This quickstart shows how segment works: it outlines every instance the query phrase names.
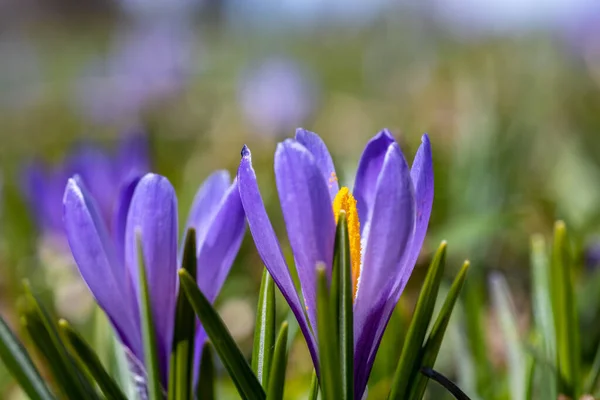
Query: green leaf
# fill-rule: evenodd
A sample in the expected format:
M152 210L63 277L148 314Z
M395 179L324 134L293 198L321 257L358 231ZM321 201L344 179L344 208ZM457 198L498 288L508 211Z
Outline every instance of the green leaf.
M100 399L94 388L94 383L87 379L86 375L78 366L76 362L68 352L59 334L56 324L36 297L31 291L27 283L25 283L25 307L21 319L21 323L28 333L36 347L47 363L58 386L66 398Z
M211 342L206 342L203 348L199 371L199 377L196 392L196 396L197 400L215 400L215 390L214 386L215 382L215 369L213 360L212 347Z
M528 359L521 341L518 329L518 323L516 319L516 314L507 283L502 275L497 273L491 276L490 281L492 301L498 316L502 333L506 347L509 379L509 387L512 400L525 400L528 389L527 381L528 371Z
M432 369L437 358L452 312L464 283L469 266L469 262L466 260L455 279L448 293L431 331L421 351L421 366ZM428 378L419 374L411 388L409 399L418 400L422 399L427 385Z
M163 391L160 378L161 374L158 358L155 333L150 296L147 279L146 269L140 233L139 230L136 234L136 238L138 257L138 267L140 291L140 311L142 330L144 353L145 365L147 377L147 384L149 400L159 400L163 398Z
M415 381L414 377L418 376L420 369L420 363L419 354L423 345L434 310L444 270L447 244L444 240L440 245L430 265L427 275L416 304L415 309L402 350L401 356L395 372L389 398L391 400L400 400L405 399L410 390L411 383Z
M271 370L271 375L269 376L268 383L267 400L281 400L283 399L287 361L287 344L288 326L287 322L283 322L278 335L273 356Z
M545 241L542 236L533 236L531 242L532 290L533 316L540 343L541 351L545 360L555 363L557 359L556 346L556 336L553 312L552 309L552 295L550 281L550 268ZM541 384L538 389L540 398L547 399L554 399L558 398L556 369L546 363L538 363L538 372Z
M598 384L598 381L600 377L600 346L598 346L594 359L592 366L589 372L584 385L584 393L594 393L596 388Z
M526 397L525 395L526 400L534 400L534 395L535 389L534 391L535 373L537 364L535 359L532 357L527 358L527 362L526 391Z
M184 270L179 269L180 285L185 292L196 314L200 320L205 330L220 358L231 377L238 391L243 398L251 400L258 399L265 399L266 395L259 382L218 314L196 285L192 277Z
M73 355L79 359L81 365L87 370L89 374L95 381L100 389L107 398L117 400L127 400L127 398L116 383L104 368L98 356L94 351L85 341L69 324L66 320L61 319L58 324L61 331L69 344L72 351Z
M333 305L336 309L332 318L333 321L337 321L336 333L339 338L339 353L341 370L342 390L342 399L354 399L354 379L353 381L354 368L353 364L354 360L353 315L353 298L354 294L348 230L346 212L340 211L337 224L332 276L331 295Z
M263 387L267 388L273 354L273 350L275 339L275 286L272 278L265 267L262 278L259 295L254 336L254 343L252 355L252 368Z
M318 342L320 362L321 385L323 396L323 400L335 400L342 399L343 388L340 367L339 344L337 336L337 321L333 316L336 310L329 292L327 278L323 265L317 265L317 320Z
M168 395L168 400L187 400L192 397L193 389L193 381L192 377L193 369L196 318L193 310L185 294L180 290L177 298L175 318L175 325L172 346L170 361L170 371ZM182 268L186 270L192 278L196 277L197 266L196 243L196 234L194 229L189 229L187 233L183 253Z
M49 400L54 398L32 361L27 351L8 326L3 318L0 315L0 358L8 370L15 379L26 394L33 400Z
M574 291L571 273L572 261L569 253L565 223L559 220L555 225L551 267L551 282L554 317L558 356L557 364L560 373L561 393L571 398L578 398L580 394L579 358L580 354L579 342L578 321L573 291Z
M307 400L317 400L319 391L319 383L318 378L315 371L314 370L311 379L311 381L309 390L309 394Z

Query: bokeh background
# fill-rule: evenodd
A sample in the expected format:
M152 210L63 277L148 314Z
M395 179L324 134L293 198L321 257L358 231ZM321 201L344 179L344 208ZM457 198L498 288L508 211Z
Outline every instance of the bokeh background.
M153 170L168 177L177 189L182 222L199 184L215 169L226 169L235 174L242 144L249 145L269 212L283 243L286 237L273 178L273 153L277 142L292 135L298 125L319 133L331 149L341 182L351 187L359 156L369 138L386 126L394 133L410 161L426 131L433 144L436 192L430 228L418 267L392 321L369 386L370 398L378 399L389 384L402 335L430 257L442 238L449 241L448 279L454 275L465 257L473 262L462 307L445 342L438 368L460 384L474 398L508 398L504 380L506 352L497 336L497 320L488 300L487 281L491 270L505 272L526 334L530 318L529 236L537 232L549 238L556 218L567 222L577 265L577 292L581 314L583 358L591 359L600 338L599 291L600 237L600 6L593 0L395 0L171 0L0 0L0 312L14 324L25 277L56 314L70 319L102 350L107 328L73 268L69 252L43 226L31 207L31 196L44 197L47 193L28 193L26 169L42 159L48 169L59 164L82 143L113 151L131 130L146 134ZM256 299L263 267L248 234L217 305L240 345L250 354ZM305 398L312 365L301 337L292 346L286 391L288 398ZM487 347L468 351L469 333L461 328L460 314L473 312L471 304L480 306ZM0 365L0 398L20 398L19 391ZM236 398L225 372L220 396ZM487 359L485 366L467 359ZM281 319L287 316L281 300Z

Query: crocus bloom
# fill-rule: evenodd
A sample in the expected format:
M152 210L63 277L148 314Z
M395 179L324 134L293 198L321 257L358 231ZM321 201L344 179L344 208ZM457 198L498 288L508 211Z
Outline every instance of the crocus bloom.
M352 193L345 187L340 188L331 157L326 146L317 134L298 128L295 140L289 139L277 145L274 164L277 188L303 296L298 295L273 229L265 210L251 163L250 151L244 146L238 174L240 195L252 235L261 258L289 304L299 323L315 365L318 366L316 323L316 264L324 265L327 273L331 274L337 217L341 209L347 213L354 288L354 371L355 397L360 399L364 392L382 335L392 312L412 272L425 237L433 200L433 175L430 145L427 135L423 136L421 146L410 169L397 143L387 130L382 131L369 141L360 160Z
M98 303L108 316L134 364L138 366L144 361L139 305L139 283L136 238L136 232L141 235L142 251L146 268L163 385L167 387L168 368L173 332L177 291L178 247L177 199L173 188L165 177L148 173L129 191L121 197L117 212L117 228L112 239L102 218L96 200L77 177L69 179L64 195L64 223L72 253L82 276ZM197 283L209 300L213 301L222 286L240 246L245 229L245 220L236 181L232 183L227 171L219 171L210 176L199 190L192 207L186 227L197 229ZM202 343L207 336L201 328L196 332L196 366L200 356Z
M39 229L43 235L55 239L53 243L60 243L64 238L62 197L67 180L75 174L79 175L97 201L99 209L99 215L112 230L113 213L121 191L134 180L149 171L150 166L147 142L145 136L138 133L125 136L115 154L110 154L87 143L76 147L61 165L51 168L41 162L36 162L29 165L25 173L24 191Z

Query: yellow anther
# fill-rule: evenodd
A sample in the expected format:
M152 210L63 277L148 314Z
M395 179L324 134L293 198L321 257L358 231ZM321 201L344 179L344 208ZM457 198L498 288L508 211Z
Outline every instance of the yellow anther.
M341 187L333 202L333 210L336 224L337 224L340 211L345 211L347 216L349 242L350 250L350 258L352 270L353 286L353 294L356 295L360 275L361 253L361 248L360 225L355 199L347 187Z

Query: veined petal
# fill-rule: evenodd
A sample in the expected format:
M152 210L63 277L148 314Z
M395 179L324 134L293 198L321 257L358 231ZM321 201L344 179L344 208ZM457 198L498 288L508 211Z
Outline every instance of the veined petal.
M305 147L313 156L317 165L322 172L329 189L331 202L334 200L339 190L339 185L333 161L327 147L321 138L315 133L298 127L294 138Z
M282 210L287 229L289 241L292 248L305 303L314 333L316 326L316 266L320 263L324 263L329 277L331 273L335 233L335 224L332 205L326 181L312 154L302 145L294 140L288 139L278 145L275 155L275 175Z
M318 366L318 355L316 349L316 342L306 318L299 298L276 236L265 209L263 201L258 186L255 173L252 167L251 153L245 145L242 151L242 157L237 175L241 201L244 209L250 230L260 257L289 305L297 320L305 338L314 363Z
M381 322L373 319L374 312L373 307L377 303L381 308L378 314L380 318L394 288L400 285L401 281L405 279L404 264L409 255L409 247L414 233L415 219L415 207L414 190L408 166L396 142L389 145L380 174L377 180L376 192L370 219L370 226L365 229L366 236L362 268L355 305L355 348L357 352L354 358L368 360L374 337ZM362 364L359 368L370 368L369 364Z
M395 140L388 130L384 129L372 138L367 144L364 150L358 165L353 192L354 196L357 201L357 205L361 229L361 237L365 236L363 233L369 222L370 214L374 206L376 189L378 178L381 172L388 148Z
M434 178L431 146L427 133L422 136L422 143L417 152L411 170L411 177L415 190L416 215L415 218L415 233L410 248L410 253L407 261L405 275L410 276L414 267L422 247L426 234L432 209L434 194ZM407 278L399 288L398 299L408 280Z
M194 228L196 231L197 244L199 249L209 229L210 224L223 200L223 197L230 187L231 183L230 173L224 170L220 170L213 173L205 180L195 196L188 218L186 228Z
M87 192L83 184L76 179L68 179L63 200L64 224L70 247L80 273L99 305L105 312L115 327L121 340L138 359L143 355L140 328L131 311L124 299L128 299L127 288L128 274L123 264L119 261L103 220L100 215L94 200Z
M236 179L224 195L211 221L206 221L207 226L203 242L199 243L197 270L197 281L200 289L211 302L215 300L228 274L240 247L245 231L245 216Z
M177 200L173 187L166 178L155 174L147 174L141 179L136 188L132 199L129 211L126 232L126 262L136 284L136 292L139 296L138 252L136 240L137 234L141 235L142 251L147 272L148 285L155 327L161 372L164 385L167 378L176 300L177 264Z
M372 366L376 356L377 350L384 334L385 328L402 293L411 275L418 257L425 237L433 203L434 189L433 167L430 142L428 137L425 133L422 138L422 143L415 157L411 171L411 178L414 184L415 190L415 196L416 212L415 231L409 248L409 252L404 264L403 269L401 274L402 278L396 285L391 294L383 310L376 328L369 357L368 356L367 365ZM367 379L370 372L370 367L369 370L362 373Z

